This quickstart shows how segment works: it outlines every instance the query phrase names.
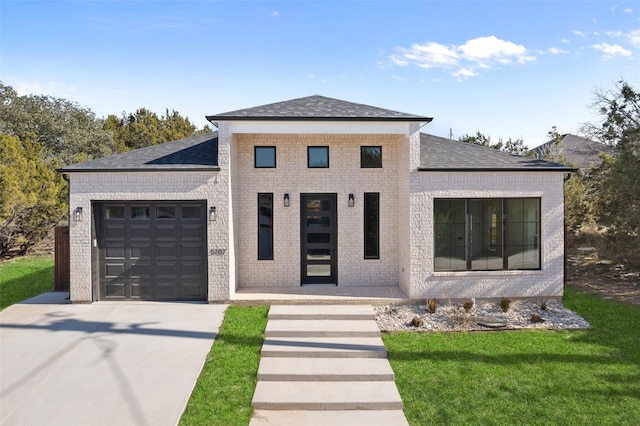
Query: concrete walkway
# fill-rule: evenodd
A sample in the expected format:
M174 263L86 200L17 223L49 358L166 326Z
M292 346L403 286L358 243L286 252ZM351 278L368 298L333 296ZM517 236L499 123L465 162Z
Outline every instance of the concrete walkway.
M199 303L127 302L100 302L89 305L72 305L65 301L66 293L47 293L6 309L0 313L0 425L97 425L142 426L175 425L181 416L222 320L226 306Z
M373 308L369 305L275 305L270 308L258 374L258 381L252 403L255 412L249 426L279 425L284 426L356 426L360 425L403 426L408 424L402 410L402 402L394 381L394 377L375 319Z

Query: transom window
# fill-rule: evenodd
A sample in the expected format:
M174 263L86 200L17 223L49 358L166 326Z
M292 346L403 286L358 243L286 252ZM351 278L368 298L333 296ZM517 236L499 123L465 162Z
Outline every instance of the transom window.
M276 168L276 147L272 146L255 146L254 149L254 164L255 168Z
M382 146L361 146L361 168L382 168Z
M434 199L434 242L435 254L434 265L435 271L525 270L530 269L540 269L540 198L514 198L510 199Z
M329 168L329 146L315 146L307 148L308 154L307 156L308 160L308 168Z

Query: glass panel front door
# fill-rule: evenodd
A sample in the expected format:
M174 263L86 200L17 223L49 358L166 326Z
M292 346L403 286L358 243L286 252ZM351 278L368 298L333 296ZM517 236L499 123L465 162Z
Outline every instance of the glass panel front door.
M337 284L337 233L336 194L301 194L301 284Z

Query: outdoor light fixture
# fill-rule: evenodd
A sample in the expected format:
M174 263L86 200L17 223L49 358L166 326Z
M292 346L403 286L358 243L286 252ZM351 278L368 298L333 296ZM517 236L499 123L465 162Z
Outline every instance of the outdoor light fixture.
M74 211L74 215L73 215L75 223L76 222L82 221L83 211L82 207L77 207Z
M354 194L352 193L350 193L348 197L348 206L350 207L354 207L355 202L354 198Z
M290 201L289 194L287 193L284 194L284 199L283 201L284 207L289 207L290 205Z
M211 222L216 221L216 208L215 206L211 206L209 210L209 221Z

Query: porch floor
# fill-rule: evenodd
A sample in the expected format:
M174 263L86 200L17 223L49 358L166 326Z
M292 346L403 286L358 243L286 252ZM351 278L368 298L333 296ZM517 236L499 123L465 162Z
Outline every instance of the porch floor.
M378 286L342 287L333 285L315 284L296 287L242 288L237 289L229 302L237 304L365 304L373 305L407 304L412 302L398 286Z

